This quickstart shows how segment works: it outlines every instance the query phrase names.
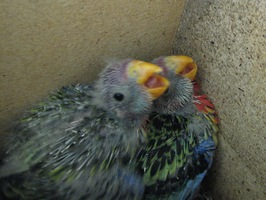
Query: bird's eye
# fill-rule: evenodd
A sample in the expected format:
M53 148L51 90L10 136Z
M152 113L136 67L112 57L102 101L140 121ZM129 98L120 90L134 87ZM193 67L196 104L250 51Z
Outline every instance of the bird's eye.
M116 99L118 101L122 101L124 99L124 95L121 93L115 93L113 97L115 98L113 99Z

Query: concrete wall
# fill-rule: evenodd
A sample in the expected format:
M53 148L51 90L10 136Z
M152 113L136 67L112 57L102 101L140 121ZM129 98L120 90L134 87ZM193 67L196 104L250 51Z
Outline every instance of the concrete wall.
M0 0L0 72L0 127L5 127L22 113L26 109L60 86L72 83L91 81L101 69L106 60L113 58L125 58L132 57L140 59L151 59L162 54L169 54L184 5L184 0L144 0L131 1L127 0L99 0L95 1L89 0Z
M181 23L177 32L174 47L174 52L180 54L186 54L192 56L196 60L199 65L199 79L202 83L204 89L215 104L220 116L221 122L221 132L219 136L219 147L213 170L209 182L213 191L214 199L223 199L227 200L248 199L266 199L266 122L265 118L266 110L266 39L266 0L255 0L251 1L243 0L203 0L199 1L193 0L188 0L186 6Z

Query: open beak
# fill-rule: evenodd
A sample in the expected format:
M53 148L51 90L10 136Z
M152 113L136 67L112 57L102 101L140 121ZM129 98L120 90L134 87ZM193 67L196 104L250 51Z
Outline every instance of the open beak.
M176 64L176 66L175 73L187 78L188 78L192 81L194 80L197 72L197 65L193 60L191 57L185 56L170 56L169 59Z
M154 64L146 62L135 60L131 61L131 66L129 66L128 71L128 76L134 78L136 78L137 83L144 86L151 95L153 99L155 99L162 95L167 89L170 85L169 81L165 78L159 75L158 73L162 72L162 69L158 66Z

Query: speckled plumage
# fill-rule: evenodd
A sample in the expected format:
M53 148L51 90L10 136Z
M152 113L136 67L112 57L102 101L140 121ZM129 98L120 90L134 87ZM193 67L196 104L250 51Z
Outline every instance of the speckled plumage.
M144 186L140 177L126 164L129 157L133 155L141 140L141 136L138 132L142 122L149 113L152 105L152 99L143 87L137 84L135 80L125 76L125 68L132 60L124 60L124 61L112 64L102 73L99 79L93 86L79 85L64 87L53 94L48 99L31 110L21 122L19 127L14 132L14 138L0 168L1 198L16 199L71 199L75 200L82 199L140 199L144 191ZM118 92L123 95L123 100L114 96Z
M138 168L143 175L144 182L146 186L145 199L173 199L184 200L193 199L197 193L201 183L212 163L214 152L216 148L217 142L216 134L218 130L217 123L217 117L212 103L208 100L206 96L202 94L196 83L193 83L188 79L176 74L170 69L163 65L161 58L154 61L165 69L164 74L169 79L171 84L167 92L158 99L154 101L155 112L150 117L146 130L148 138L148 145L142 148L138 155Z

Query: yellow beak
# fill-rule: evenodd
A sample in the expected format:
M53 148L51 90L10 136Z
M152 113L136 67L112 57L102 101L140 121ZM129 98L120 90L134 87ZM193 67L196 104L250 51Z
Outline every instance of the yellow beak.
M162 69L158 66L154 64L142 61L137 60L133 60L128 68L128 76L132 78L135 78L137 83L144 86L151 95L153 99L155 99L162 95L170 85L169 81L165 78L157 74L163 71L162 70Z
M193 60L191 57L185 56L169 56L168 58L167 56L167 61L173 63L175 63L176 68L175 69L175 73L187 78L188 78L192 81L194 80L197 72L197 65Z

